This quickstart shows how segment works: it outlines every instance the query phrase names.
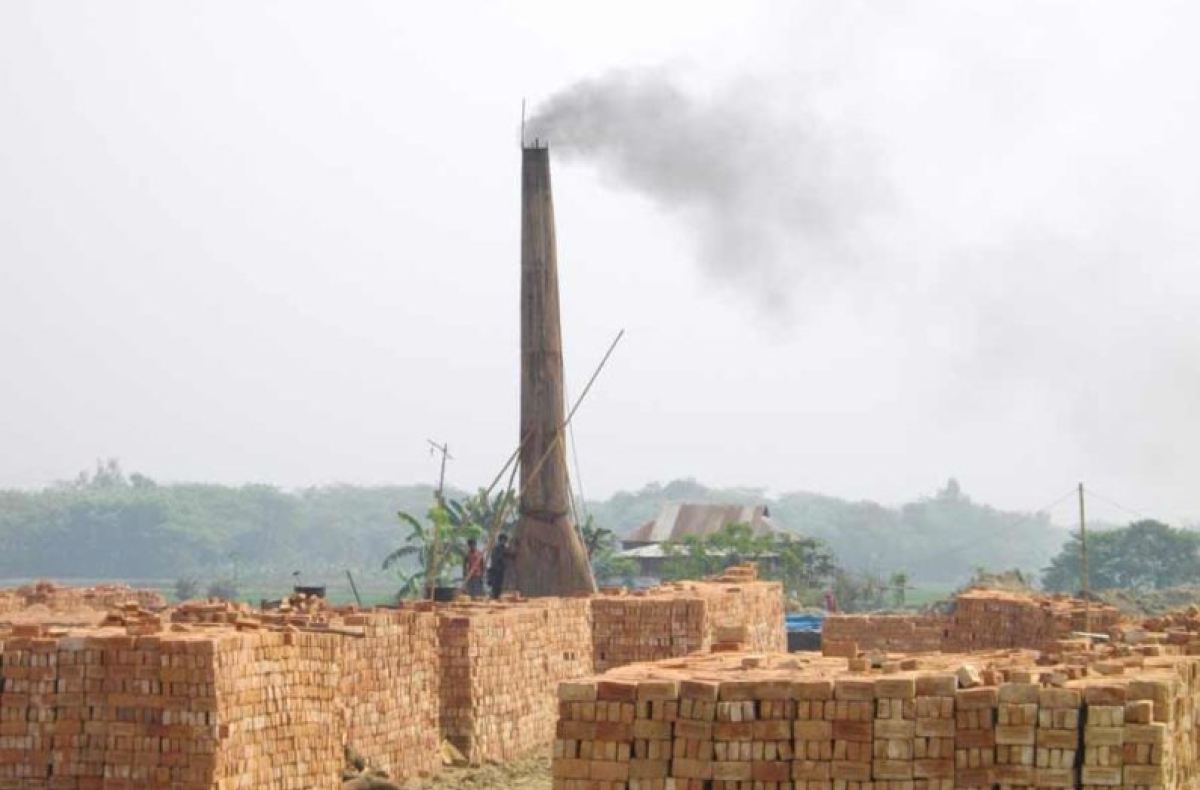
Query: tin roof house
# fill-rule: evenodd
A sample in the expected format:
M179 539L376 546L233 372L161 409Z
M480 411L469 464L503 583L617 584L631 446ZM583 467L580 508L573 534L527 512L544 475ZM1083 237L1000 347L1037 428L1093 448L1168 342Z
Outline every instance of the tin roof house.
M771 535L783 531L772 519L767 506L687 503L668 503L661 507L657 517L621 537L622 551L619 556L636 560L642 577L659 578L667 555L662 545L669 542L681 543L689 536L702 537L718 533L727 526L740 523L748 525L755 536ZM775 558L771 555L758 558L768 565Z

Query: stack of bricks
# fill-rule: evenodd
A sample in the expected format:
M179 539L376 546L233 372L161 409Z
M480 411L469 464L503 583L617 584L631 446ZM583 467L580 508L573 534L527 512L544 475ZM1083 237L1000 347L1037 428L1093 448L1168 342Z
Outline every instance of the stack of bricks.
M1078 754L1082 696L1078 689L1042 688L1038 690L1038 721L1036 733L1035 785L1040 788L1070 788L1075 786L1076 780L1075 769Z
M882 678L870 683L875 705L875 717L872 736L873 758L871 772L877 790L910 790L914 777L915 757L916 677Z
M642 596L605 596L595 599L592 606L594 619L593 662L596 670L601 671L640 661L652 661L684 655L704 649L706 629L706 604L702 598L649 594Z
M69 587L46 581L40 581L14 589L0 590L0 613L20 610L28 607L43 606L52 611L65 611L83 609L92 609L100 611L127 604L134 604L149 609L161 609L167 605L162 595L152 590L136 589L123 585L100 585L89 587Z
M999 688L995 739L996 743L995 780L1000 790L1024 790L1035 786L1035 766L1040 686L1031 682L1009 682ZM1032 680L1022 675L1021 680Z
M958 690L955 699L955 787L961 790L987 790L992 787L994 778L996 735L996 713L999 701L996 687L984 687Z
M440 721L442 734L471 761L511 760L551 741L556 722L556 703L553 691L559 681L586 675L591 671L589 598L576 598L483 604L466 604L437 610L440 651Z
M701 649L708 650L717 642L717 629L727 625L740 625L746 628L746 646L749 650L768 652L787 651L784 602L781 584L774 582L758 582L751 572L748 578L731 585L709 584L699 587L706 603L705 643Z
M66 790L157 788L331 787L326 778L341 765L331 706L336 670L334 644L306 645L303 658L283 634L227 634L218 638L179 634L138 638L110 631L76 636L25 635L21 626L4 643L0 671L0 788L51 788ZM270 759L282 750L296 754L295 760ZM294 635L300 641L322 639L306 635Z
M754 650L777 651L786 649L782 587L778 583L748 579L734 583L716 582L679 582L637 594L605 595L592 599L594 663L597 672L637 662L653 661L707 651L714 645L717 628L734 624L746 626L747 646Z
M18 624L0 643L0 790L34 789L81 790L292 788L332 790L340 785L344 743L353 747L371 763L403 779L436 769L439 763L436 626L433 614L410 611L391 611L345 617L326 630L176 626L155 635L132 636L133 628L98 628L68 632Z
M793 755L793 776L796 790L821 790L826 787L831 779L831 765L834 758L834 743L833 720L836 708L833 698L833 684L831 680L805 680L794 683L795 711Z
M948 622L945 618L925 615L830 615L825 618L822 625L822 638L826 641L841 643L852 643L862 650L880 650L898 652L931 652L941 650Z
M955 698L958 682L953 674L934 673L919 675L915 678L915 714L913 762L914 790L953 790L955 774Z
M850 672L842 659L735 654L700 656L626 668L560 685L560 719L552 764L556 790L713 790L943 790L977 788L1172 790L1194 785L1196 762L1195 704L1200 697L1200 657L1158 656L1144 666L1128 658L1128 675L1098 675L1068 681L1058 668L1033 667L1031 654L997 652L979 656L992 666L982 674L989 685L958 689L953 658L932 657L928 668L916 671Z
M337 657L339 671L337 700L340 728L346 743L376 768L381 768L395 778L406 779L434 772L440 766L439 711L439 662L436 618L432 613L408 609L395 612L374 612L344 616L338 623L348 628L363 628L363 638L343 638Z
M1143 790L1177 786L1185 776L1194 780L1194 773L1200 766L1196 758L1195 705L1200 693L1195 672L1181 679L1153 682L1134 680L1128 684L1123 746L1123 787L1133 790Z
M834 704L827 706L827 715L830 719L833 739L833 761L830 767L830 774L835 783L841 782L840 790L870 790L870 782L872 777L874 712L873 685L869 679L848 679L836 684L833 689Z
M715 719L712 723L712 790L778 790L791 781L792 769L794 705L788 683L761 682L757 683L726 683L719 688L713 684L688 689L690 697L709 703L715 701Z
M1079 773L1083 788L1100 788L1121 786L1123 782L1124 716L1127 691L1124 687L1099 686L1085 689L1086 717L1083 732L1083 764Z
M1068 638L1075 632L1110 633L1120 622L1120 612L1113 607L1066 597L972 589L957 596L953 615L830 615L823 620L822 642L853 646L864 651L878 650L898 652L966 652L1006 648L1057 650L1059 641Z
M216 787L225 788L278 788L285 790L330 786L330 777L337 777L344 763L335 699L338 691L340 638L314 633L236 632L199 644L213 648L214 706L217 741L214 755Z
M206 669L192 675L194 651L180 641L165 645L156 638L138 638L121 635L48 637L40 626L17 626L5 643L0 660L0 788L37 787L69 788L210 787L213 779L216 729L211 651Z
M1105 633L1118 624L1121 614L1113 607L1094 603L1089 605L1064 596L1043 596L982 590L973 590L958 595L942 650L960 652L1004 648L1053 649L1056 641L1070 636L1072 632L1085 630L1085 626L1094 632Z
M287 626L317 626L329 623L340 615L352 614L358 611L356 607L333 607L321 597L301 594L295 594L283 600L277 608L259 611L247 603L241 603L225 600L192 600L171 608L169 615L170 621L174 623L220 625L247 625L252 622L269 627Z

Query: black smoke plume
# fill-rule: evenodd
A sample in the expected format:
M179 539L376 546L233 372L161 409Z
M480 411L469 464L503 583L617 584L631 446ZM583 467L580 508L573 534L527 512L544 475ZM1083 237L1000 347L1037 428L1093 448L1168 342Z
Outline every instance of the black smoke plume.
M845 263L853 258L852 234L874 201L866 159L831 128L809 116L800 118L762 99L751 86L740 85L706 96L691 95L666 71L616 72L577 83L548 98L537 110L525 128L525 142L548 144L559 157L583 160L595 166L605 178L644 195L684 222L695 240L697 257L706 272L777 306L787 303L786 294L806 272Z

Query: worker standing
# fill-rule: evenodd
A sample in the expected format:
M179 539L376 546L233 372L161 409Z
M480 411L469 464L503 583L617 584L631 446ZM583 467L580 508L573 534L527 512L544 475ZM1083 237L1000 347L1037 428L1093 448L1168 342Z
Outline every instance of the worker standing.
M498 539L492 551L488 571L488 583L491 590L491 597L498 600L502 594L508 561L515 555L515 543L510 547L507 534L501 534Z
M468 595L474 598L484 597L485 593L484 586L484 574L485 558L483 554L477 547L477 540L471 537L467 542L467 550L463 560L463 577L464 587Z

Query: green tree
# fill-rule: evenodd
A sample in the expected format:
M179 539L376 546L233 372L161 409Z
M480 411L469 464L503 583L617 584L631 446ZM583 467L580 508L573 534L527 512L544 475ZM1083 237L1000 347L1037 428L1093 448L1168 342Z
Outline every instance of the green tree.
M836 576L838 567L835 557L822 542L810 537L784 534L775 536L769 547L770 552L777 555L776 562L769 565L764 577L776 579L782 582L786 593L790 598L811 599L814 593L827 587Z
M727 524L719 531L702 536L688 535L681 541L669 541L661 545L667 558L664 564L664 577L668 579L696 579L717 574L726 569L749 560L754 560L772 552L773 542L769 535L756 536L749 525L742 523Z
M180 602L195 599L199 591L199 581L193 577L183 577L175 580L174 591L176 601Z
M834 593L840 610L844 612L857 612L874 611L884 608L886 594L890 585L879 575L869 572L844 572L837 573L833 586Z
M639 568L634 559L619 557L619 542L613 530L595 525L594 516L589 514L586 520L579 528L592 566L593 574L598 584L613 583L629 584L637 576Z
M1120 529L1088 532L1088 566L1089 590L1121 588L1142 589L1156 589L1194 582L1200 574L1200 533L1174 528L1155 520L1140 520ZM1043 572L1043 584L1048 590L1073 591L1080 589L1080 536L1075 532Z
M781 581L788 597L803 597L830 582L839 570L833 556L821 542L810 537L787 534L771 534L755 535L748 524L734 523L703 537L690 535L680 542L663 544L668 559L664 566L664 576L669 579L698 578L715 575L728 568L749 561L758 561L761 577Z
M905 608L907 590L910 589L909 584L909 578L907 574L902 572L892 573L889 582L892 592L894 608Z
M399 520L410 528L404 544L390 552L383 560L382 570L397 569L401 585L398 597L417 597L430 586L450 586L461 569L460 562L466 553L468 540L480 541L499 525L500 530L511 528L512 522L508 515L515 501L514 492L508 491L489 496L482 488L477 494L460 500L446 499L435 503L428 512L428 522L423 522L403 510L397 513ZM437 564L431 579L430 571L431 563ZM437 557L432 557L436 545Z

